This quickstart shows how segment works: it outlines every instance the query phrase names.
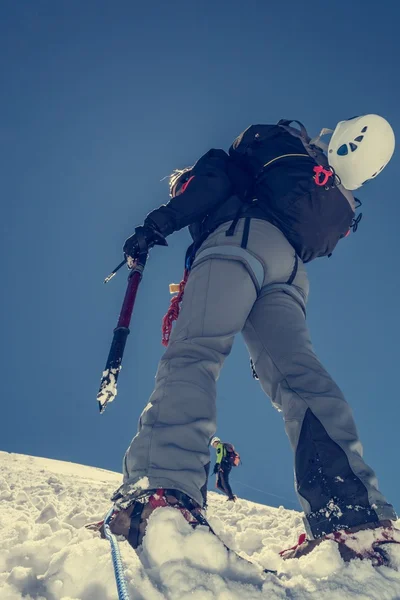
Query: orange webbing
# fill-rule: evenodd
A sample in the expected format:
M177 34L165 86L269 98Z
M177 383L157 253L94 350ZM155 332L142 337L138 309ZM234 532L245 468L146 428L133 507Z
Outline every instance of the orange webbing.
M180 305L183 299L185 286L187 282L189 274L189 270L185 268L183 280L179 284L179 288L178 293L175 297L171 299L170 305L168 310L162 321L162 344L167 347L170 337L172 330L173 322L178 318L180 310Z

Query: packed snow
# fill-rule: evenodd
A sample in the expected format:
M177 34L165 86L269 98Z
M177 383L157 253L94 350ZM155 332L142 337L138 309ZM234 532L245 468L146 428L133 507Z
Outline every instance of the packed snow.
M220 540L201 527L193 531L177 510L166 508L156 510L150 520L140 557L122 540L120 546L130 600L282 600L400 600L400 548L391 548L392 561L399 571L385 567L374 568L368 561L353 561L348 564L342 563L335 542L325 542L300 560L283 561L277 552L293 545L303 530L301 514L293 510L263 506L239 498L235 504L227 502L223 496L211 492L208 513L208 518L225 543L256 564L251 566L228 553ZM0 452L0 600L117 600L117 594L108 542L83 526L89 522L100 520L110 506L109 497L121 481L121 475L104 470L53 460ZM262 573L262 568L276 570L278 574Z
M100 389L97 395L97 400L99 403L102 412L108 403L114 401L117 394L117 378L121 367L117 368L110 368L103 371L100 385Z

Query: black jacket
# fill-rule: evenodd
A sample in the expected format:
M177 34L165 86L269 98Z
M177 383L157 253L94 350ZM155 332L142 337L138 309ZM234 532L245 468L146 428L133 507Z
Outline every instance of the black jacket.
M182 193L171 198L169 202L148 214L145 222L154 222L162 234L166 236L187 226L195 242L208 231L212 231L221 224L234 219L239 209L244 204L240 198L251 184L251 177L237 166L233 162L226 152L221 149L211 149L201 157L185 176L188 184ZM247 214L254 217L265 218L257 206Z

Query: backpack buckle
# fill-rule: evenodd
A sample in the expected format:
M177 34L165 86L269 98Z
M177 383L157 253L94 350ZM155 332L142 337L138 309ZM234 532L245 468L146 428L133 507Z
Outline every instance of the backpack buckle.
M325 186L327 183L329 178L333 176L333 171L330 169L325 169L323 166L319 165L312 168L315 173L314 177L313 177L317 186ZM324 176L323 180L321 177Z

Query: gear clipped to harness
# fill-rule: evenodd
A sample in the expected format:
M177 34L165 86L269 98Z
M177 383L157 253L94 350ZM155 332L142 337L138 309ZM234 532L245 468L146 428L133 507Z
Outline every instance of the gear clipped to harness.
M189 276L190 270L185 269L183 278L179 284L170 284L169 289L171 294L178 294L171 299L169 308L162 322L162 344L167 347L172 333L173 322L177 320L180 312L181 303L183 299L185 287Z

